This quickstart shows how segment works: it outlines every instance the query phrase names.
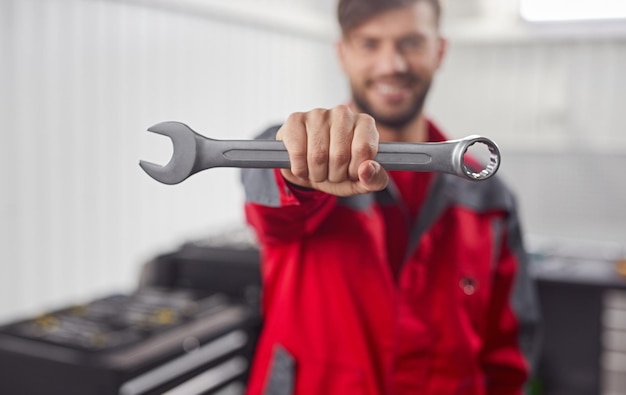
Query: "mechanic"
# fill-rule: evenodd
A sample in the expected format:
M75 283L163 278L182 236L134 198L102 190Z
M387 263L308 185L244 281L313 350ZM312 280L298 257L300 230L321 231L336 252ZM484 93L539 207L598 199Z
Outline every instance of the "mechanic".
M246 218L256 231L262 249L263 303L264 326L259 340L247 390L248 394L299 395L367 394L520 395L530 375L539 318L536 295L529 275L514 196L497 176L477 183L453 175L423 172L386 171L374 160L379 142L436 142L448 139L422 111L432 81L443 60L447 45L439 30L441 7L437 0L339 0L338 15L342 34L337 44L338 59L350 84L352 97L348 104L290 115L282 126L269 129L259 138L282 140L289 151L291 170L243 170L242 177L246 193Z

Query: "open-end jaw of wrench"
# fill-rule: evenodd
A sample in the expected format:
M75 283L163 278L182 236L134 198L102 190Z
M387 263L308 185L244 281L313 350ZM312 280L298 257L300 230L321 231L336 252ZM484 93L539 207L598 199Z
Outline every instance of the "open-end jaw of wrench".
M216 167L261 168L290 168L289 156L282 141L272 140L217 140L208 138L197 133L183 123L170 121L157 124L149 128L148 131L170 137L173 144L173 155L168 164L163 166L141 160L140 167L154 179L165 184L177 184L199 171ZM437 172L453 174L472 180L486 180L497 172L500 162L500 152L496 144L490 139L479 136L469 136L462 139L428 143L394 143L384 142L379 144L378 153L374 159L388 170L399 170ZM465 154L473 144L485 144L489 151L489 159L482 169L474 168L475 164L466 163Z

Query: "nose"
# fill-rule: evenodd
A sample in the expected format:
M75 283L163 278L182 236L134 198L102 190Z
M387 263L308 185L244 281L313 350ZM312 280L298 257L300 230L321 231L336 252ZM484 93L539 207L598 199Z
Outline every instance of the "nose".
M408 64L406 59L403 53L393 46L390 46L385 48L381 48L378 59L377 65L378 73L385 75L390 74L402 73L408 71Z

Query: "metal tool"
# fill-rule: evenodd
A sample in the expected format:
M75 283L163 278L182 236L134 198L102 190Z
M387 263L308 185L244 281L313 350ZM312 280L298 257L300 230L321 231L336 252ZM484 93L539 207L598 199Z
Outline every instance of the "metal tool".
M170 121L157 124L149 128L148 131L170 137L173 144L173 154L169 164L162 166L145 161L140 161L141 168L154 179L165 184L177 184L199 171L216 167L261 168L290 168L289 156L282 141L270 140L217 140L208 138L197 133L183 123ZM469 136L463 139L432 143L380 143L378 153L374 159L388 170L428 171L454 174L472 180L486 180L497 172L500 162L500 152L496 144L490 139L479 136ZM489 151L489 160L482 169L476 169L466 162L465 155L470 146L478 143L486 145Z

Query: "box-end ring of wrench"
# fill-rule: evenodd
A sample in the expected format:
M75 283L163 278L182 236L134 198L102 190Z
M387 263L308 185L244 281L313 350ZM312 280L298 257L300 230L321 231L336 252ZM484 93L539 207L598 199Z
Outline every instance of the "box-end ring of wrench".
M164 184L178 184L197 172L207 169L217 167L258 168L290 168L289 156L282 141L272 140L219 140L208 138L195 132L184 123L169 121L151 126L148 131L170 137L173 145L173 154L169 163L163 166L141 160L139 165L149 176ZM401 170L449 173L472 180L484 180L493 176L498 170L500 163L500 152L496 144L491 139L473 135L462 139L427 143L397 143L383 142L379 144L378 153L374 159L388 170ZM490 154L488 162L480 169L476 169L477 164L466 162L465 155L470 146L478 143L486 145Z

